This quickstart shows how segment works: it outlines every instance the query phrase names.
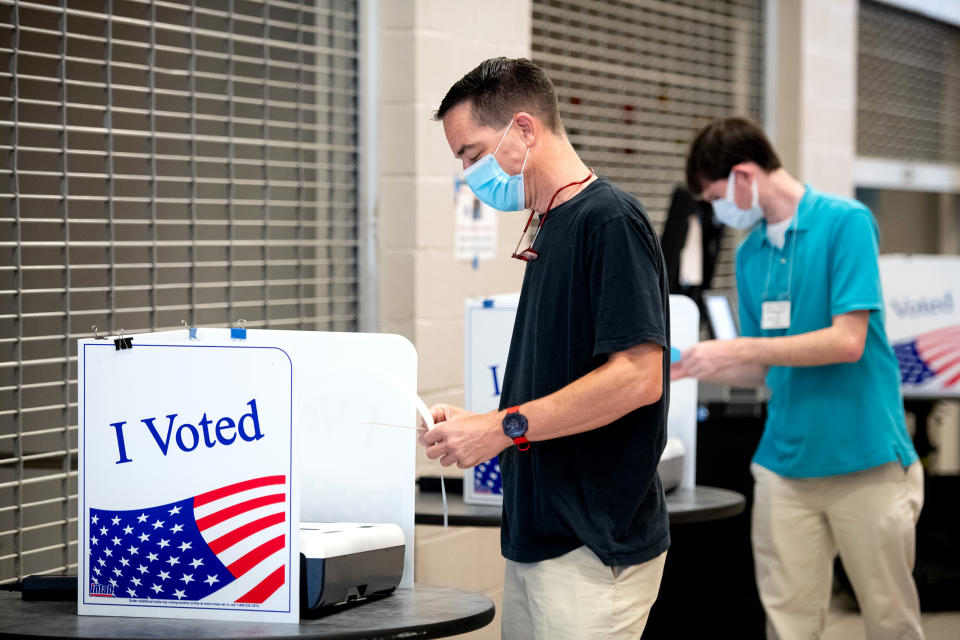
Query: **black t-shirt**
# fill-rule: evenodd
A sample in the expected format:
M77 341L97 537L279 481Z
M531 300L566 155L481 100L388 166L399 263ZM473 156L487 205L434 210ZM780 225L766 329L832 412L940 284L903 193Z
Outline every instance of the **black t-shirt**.
M650 560L669 548L668 514L656 465L664 448L669 389L669 306L665 263L654 229L638 200L601 178L548 214L534 243L540 257L527 264L502 388L501 409L547 396L604 364L610 354L647 342L663 345L663 395L656 403L638 409L610 424L575 435L536 442L524 453L511 446L500 455L504 500L501 539L503 556L516 562L534 562L557 557L585 544L608 566L629 566Z

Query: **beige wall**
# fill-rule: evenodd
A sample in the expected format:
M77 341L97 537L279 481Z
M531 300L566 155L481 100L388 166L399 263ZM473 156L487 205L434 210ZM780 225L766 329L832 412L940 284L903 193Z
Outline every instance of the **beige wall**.
M950 194L938 194L939 214L938 230L939 234L939 252L945 254L960 254L960 194L952 193Z
M855 149L857 0L769 0L776 5L777 16L775 100L776 130L772 132L773 141L787 170L797 178L822 190L852 197Z
M499 256L472 269L470 264L453 260L453 180L460 167L447 145L441 125L430 119L450 85L483 60L495 56L530 57L531 11L530 0L492 0L482 4L443 0L391 0L379 3L379 55L380 79L378 243L380 304L380 331L403 334L415 344L419 355L419 393L429 405L440 401L463 405L463 306L467 297L519 291L524 265L509 258L524 223L523 213L505 214L499 219ZM415 580L421 583L461 587L489 595L500 609L503 569L498 528L417 527L415 549ZM425 458L418 446L418 475L438 475L440 465ZM468 638L499 638L499 619ZM458 476L459 470L447 471L447 476Z
M881 254L892 253L908 253L935 254L940 252L938 227L940 211L940 195L933 193L913 191L879 190L874 212L880 229L880 250Z
M892 253L946 254L951 255L960 254L960 195L952 193L938 193L930 191L902 190L885 188L868 191L864 199L875 215L880 229L880 250L881 254Z

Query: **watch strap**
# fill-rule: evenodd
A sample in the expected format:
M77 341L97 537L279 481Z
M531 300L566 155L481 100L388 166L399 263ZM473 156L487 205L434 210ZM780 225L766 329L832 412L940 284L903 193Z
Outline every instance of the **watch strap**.
M519 451L527 451L530 447L530 441L524 436L519 436L512 439ZM515 413L519 413L519 405L517 406L511 407L506 410L507 414Z

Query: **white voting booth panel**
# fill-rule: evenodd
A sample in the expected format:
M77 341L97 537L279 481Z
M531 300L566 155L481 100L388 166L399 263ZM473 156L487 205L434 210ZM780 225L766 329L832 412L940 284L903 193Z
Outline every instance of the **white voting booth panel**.
M116 350L112 340L79 341L79 578L78 611L82 614L297 622L299 618L299 521L394 523L402 528L407 543L401 588L413 587L416 350L399 335L248 330L244 340L231 339L229 329L199 329L197 339L190 339L186 330L132 336L132 349Z
M697 404L698 382L690 378L670 383L670 403L667 428L668 437L678 439L683 443L685 452L682 487L691 489L695 487L697 424ZM688 297L680 295L670 295L671 361L677 359L679 353L699 342L700 317L696 303Z
M499 408L503 373L505 369L520 293L499 295L486 298L469 298L465 304L465 409L482 414ZM502 504L502 485L498 457L463 471L464 501L469 504Z
M960 397L960 275L960 256L888 254L880 256L879 263L885 306L886 332L899 361L904 397Z
M484 413L499 408L501 386L520 294L505 294L486 298L469 298L465 304L465 409ZM671 402L667 428L669 436L682 442L686 453L681 486L687 488L695 487L696 422L697 384L694 379L671 383ZM464 471L464 502L478 504L502 504L502 488L498 460L494 459ZM680 351L696 343L699 336L699 311L695 303L685 296L670 295L671 337L673 348Z

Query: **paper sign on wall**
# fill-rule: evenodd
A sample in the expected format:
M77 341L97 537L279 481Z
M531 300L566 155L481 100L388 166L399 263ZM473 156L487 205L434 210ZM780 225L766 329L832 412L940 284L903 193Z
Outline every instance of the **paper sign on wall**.
M132 349L117 351L112 341L82 340L79 344L79 488L78 611L83 614L297 622L299 618L299 485L296 464L297 433L293 421L293 362L287 352L279 348L249 346L237 341L206 341L202 344L147 344L135 338Z
M498 212L479 201L463 179L456 179L454 186L455 193L454 208L454 252L456 260L489 260L495 258L498 239Z

